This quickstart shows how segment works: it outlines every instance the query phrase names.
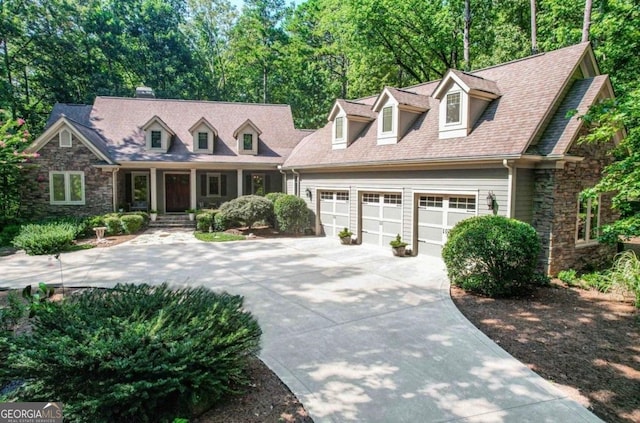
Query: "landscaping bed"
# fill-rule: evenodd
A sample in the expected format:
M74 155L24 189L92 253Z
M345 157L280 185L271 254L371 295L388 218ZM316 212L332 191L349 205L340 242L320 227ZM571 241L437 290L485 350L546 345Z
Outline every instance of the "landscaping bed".
M525 297L516 299L493 299L470 294L456 287L451 288L452 299L461 312L478 328L508 352L544 378L554 383L571 397L588 408L605 421L630 423L640 421L640 311L633 306L632 298L621 301L619 295L569 287L555 279L549 287L539 288L533 293Z

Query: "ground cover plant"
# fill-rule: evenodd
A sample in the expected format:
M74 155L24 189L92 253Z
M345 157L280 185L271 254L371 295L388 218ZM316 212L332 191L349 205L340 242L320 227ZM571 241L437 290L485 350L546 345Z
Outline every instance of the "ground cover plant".
M254 317L243 309L243 297L215 293L203 288L170 289L164 284L159 286L139 285L119 285L112 289L89 289L39 309L31 332L2 337L0 347L4 365L3 377L26 381L23 386L11 394L12 399L24 401L45 401L49 398L56 398L65 403L65 417L72 422L100 422L123 421L157 422L170 421L179 416L188 416L196 410L202 411L210 407L212 402L241 389L246 381L246 367L259 348L261 331Z
M466 219L457 224L450 232L442 253L451 283L464 289L489 296L496 297L521 294L548 281L536 270L540 244L536 231L532 226L524 222L500 216L483 216Z
M231 241L246 240L245 236L230 233L222 232L201 232L197 231L193 234L198 240L206 242L222 242Z

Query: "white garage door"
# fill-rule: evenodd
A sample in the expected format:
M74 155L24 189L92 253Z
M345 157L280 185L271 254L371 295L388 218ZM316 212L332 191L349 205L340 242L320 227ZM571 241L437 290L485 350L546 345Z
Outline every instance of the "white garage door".
M459 222L470 217L476 216L477 211L475 196L448 195L434 194L432 195L419 195L417 203L418 229L418 252L430 255L435 255L440 256L442 248L446 242L449 230Z
M391 240L395 239L397 234L402 234L402 195L398 193L363 193L361 199L361 236L362 242L379 245L388 245Z
M349 193L346 191L320 191L319 214L323 232L326 236L336 236L345 227L349 228Z

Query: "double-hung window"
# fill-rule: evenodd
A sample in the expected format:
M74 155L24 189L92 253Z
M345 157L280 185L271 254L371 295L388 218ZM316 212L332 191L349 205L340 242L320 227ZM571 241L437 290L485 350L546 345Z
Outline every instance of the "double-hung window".
M599 234L600 218L600 203L601 197L592 198L586 197L581 195L578 201L577 226L576 229L576 243L589 243L596 242Z
M201 150L208 150L209 146L209 133L207 132L198 132L198 149Z
M455 92L447 94L446 99L446 124L456 124L461 122L461 92Z
M73 205L81 205L85 204L84 172L80 171L50 171L50 204Z
M156 130L152 130L151 133L151 148L154 149L158 149L162 148L162 135L161 131Z

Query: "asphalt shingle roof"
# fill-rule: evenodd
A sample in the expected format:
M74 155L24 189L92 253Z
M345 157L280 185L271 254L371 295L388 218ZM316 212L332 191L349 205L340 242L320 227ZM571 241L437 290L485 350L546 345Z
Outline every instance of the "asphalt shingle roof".
M293 151L283 165L288 168L341 166L395 162L437 161L486 158L491 157L514 157L524 154L531 141L543 130L542 126L556 105L560 96L589 47L588 42L550 52L544 53L474 72L472 76L465 74L470 82L480 86L480 81L491 81L500 87L500 97L492 101L477 120L470 134L466 137L439 139L438 119L439 101L431 96L429 112L422 113L396 145L377 145L377 126L375 121L368 124L359 136L345 149L332 150L331 123L304 138ZM434 81L402 89L409 92L429 97L441 81ZM357 100L363 104L373 104L376 96ZM585 97L583 103L590 103Z

